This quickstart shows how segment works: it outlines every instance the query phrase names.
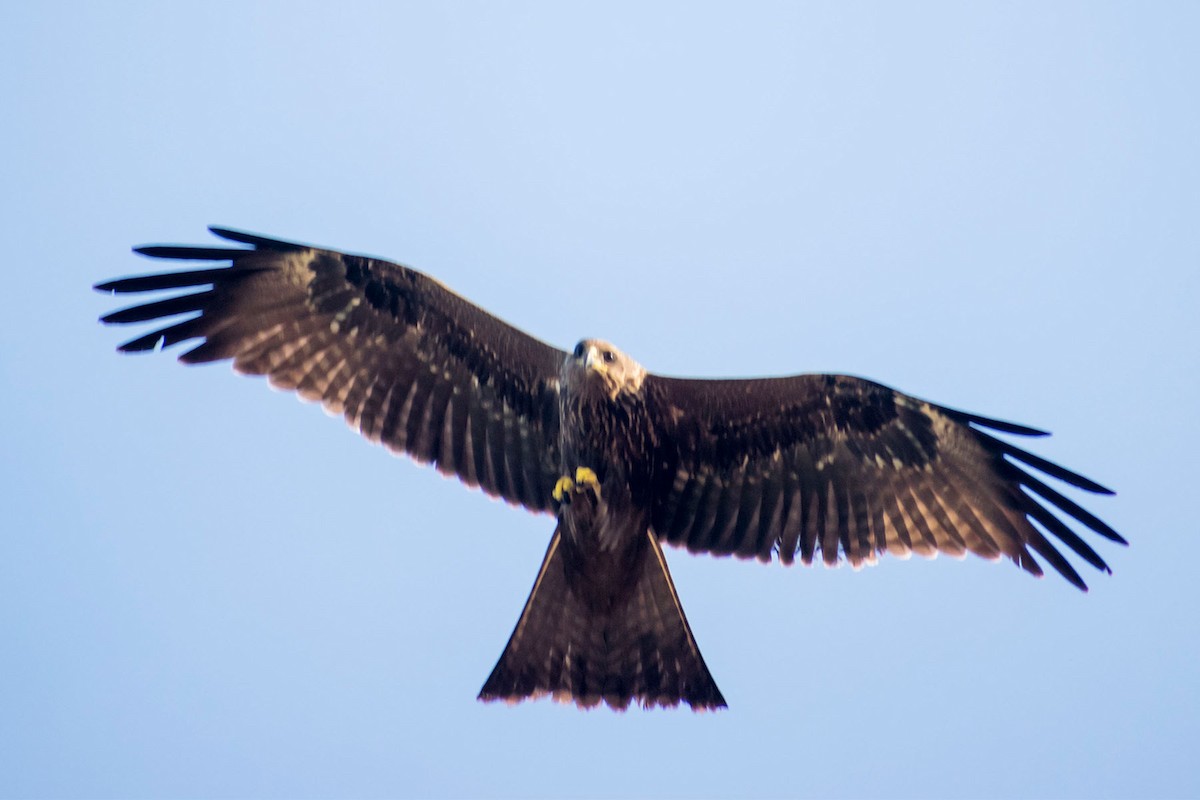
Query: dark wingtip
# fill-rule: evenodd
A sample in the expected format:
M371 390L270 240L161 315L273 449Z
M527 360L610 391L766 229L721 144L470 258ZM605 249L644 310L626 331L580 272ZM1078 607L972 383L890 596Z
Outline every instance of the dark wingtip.
M1113 496L1115 492L1089 478L1015 446L1009 443L982 433L976 433L981 441L1003 454L1068 484L1095 494Z
M1042 437L1050 435L1049 431L967 412L942 406L936 406L940 411L955 420L964 424L969 423L985 428L1010 434L1034 437Z
M208 225L207 230L215 236L232 241L242 242L245 237L256 238L254 234L234 228L216 225Z
M128 277L110 280L96 285L95 289L116 293L134 293L197 287L214 283L219 280L227 280L233 271L228 267L200 269ZM210 260L224 260L229 258L229 254L219 251L211 251L207 257ZM184 258L176 253L176 248L164 248L172 251L171 255L163 256L169 258ZM250 274L254 270L245 269L238 271L238 275Z
M277 250L296 250L303 249L307 246L296 243L263 236L240 230L218 226L209 226L208 230L214 235L220 238L244 244L248 244L258 248Z
M990 429L1016 435L1035 437L1043 437L1051 435L1049 431L1006 421L970 414L962 414L968 422Z

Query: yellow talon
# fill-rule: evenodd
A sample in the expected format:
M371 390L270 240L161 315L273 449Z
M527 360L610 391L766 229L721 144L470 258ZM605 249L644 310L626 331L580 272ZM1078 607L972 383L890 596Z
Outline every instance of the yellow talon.
M597 475L592 469L585 467L578 467L576 471L575 483L581 486L590 484L599 494L600 484Z
M553 499L558 502L562 502L565 495L574 489L575 484L569 476L564 476L559 478L552 492Z
M552 491L552 498L559 503L568 502L571 494L583 492L589 485L598 497L599 495L600 483L596 474L592 469L585 467L579 467L576 471L574 480L569 476L563 476L558 479Z

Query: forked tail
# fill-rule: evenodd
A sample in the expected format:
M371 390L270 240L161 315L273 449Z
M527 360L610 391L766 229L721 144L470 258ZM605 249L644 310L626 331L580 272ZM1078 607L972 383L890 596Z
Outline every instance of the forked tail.
M696 710L722 708L726 704L697 647L683 613L658 542L651 533L639 577L627 600L605 611L592 608L572 589L564 565L560 533L556 530L526 605L506 648L478 696L481 701L503 700L512 703L548 695L561 702L571 701L588 708L603 702L616 709L625 709L632 701L645 707L687 704Z

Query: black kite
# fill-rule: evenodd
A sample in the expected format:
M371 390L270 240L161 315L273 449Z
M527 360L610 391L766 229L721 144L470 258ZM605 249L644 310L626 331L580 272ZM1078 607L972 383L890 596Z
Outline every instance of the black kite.
M990 434L1045 435L1038 430L934 405L864 379L829 374L746 380L688 380L654 375L606 342L587 339L566 353L525 335L416 270L388 262L213 227L216 236L251 247L137 247L149 257L231 265L108 281L95 288L120 293L190 290L103 316L106 323L136 323L189 315L121 345L122 352L147 351L198 338L201 344L179 357L186 364L232 359L237 372L259 375L342 416L364 436L528 510L553 514L558 522L540 571L511 639L479 697L515 701L547 694L583 705L689 705L698 710L725 706L690 631L659 545L662 541L698 552L780 561L872 563L880 553L1003 556L1039 576L1035 552L1078 588L1086 585L1045 532L1103 572L1111 571L1100 556L1062 520L1066 517L1115 542L1125 542L1112 528L1032 474L1031 469L1090 492L1109 494L1107 488Z

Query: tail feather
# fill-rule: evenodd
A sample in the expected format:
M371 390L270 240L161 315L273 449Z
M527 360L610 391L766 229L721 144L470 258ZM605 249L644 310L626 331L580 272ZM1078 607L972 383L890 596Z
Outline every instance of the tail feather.
M649 543L638 580L627 601L604 611L589 606L571 587L561 550L561 536L556 529L527 603L507 646L480 693L480 701L503 700L512 703L548 695L561 702L574 702L585 709L603 702L616 709L626 709L632 701L645 707L687 704L696 710L722 708L726 704L698 649L684 615L656 538L647 531Z

